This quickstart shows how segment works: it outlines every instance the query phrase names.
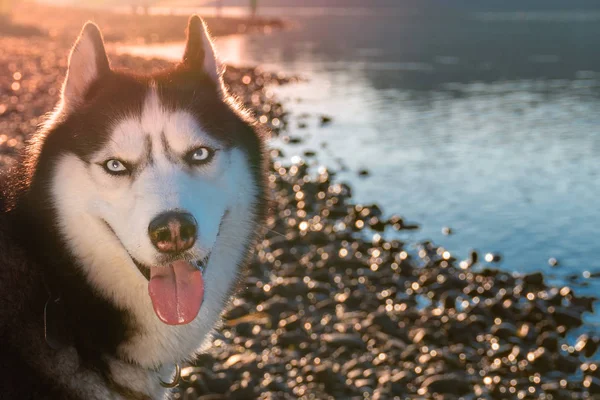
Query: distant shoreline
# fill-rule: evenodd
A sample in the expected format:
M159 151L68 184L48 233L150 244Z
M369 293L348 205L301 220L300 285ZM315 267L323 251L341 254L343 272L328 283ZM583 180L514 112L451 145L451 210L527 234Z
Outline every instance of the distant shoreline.
M11 22L15 27L15 34L24 36L33 35L31 30L22 28L34 28L40 33L62 42L71 43L78 34L84 22L90 19L101 27L105 41L141 44L169 42L183 40L185 34L184 31L189 15L147 15L130 13L116 12L107 9L84 7L58 6L27 2L14 5ZM218 17L201 15L206 22L213 37L244 33L268 31L284 28L285 24L281 19L260 17L253 19L238 17ZM49 15L60 15L62 18L48 18Z

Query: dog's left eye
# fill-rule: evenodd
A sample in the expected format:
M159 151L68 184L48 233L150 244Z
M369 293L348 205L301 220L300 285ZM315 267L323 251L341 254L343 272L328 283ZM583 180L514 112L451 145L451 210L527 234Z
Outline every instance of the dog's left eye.
M104 165L105 170L109 173L115 175L119 175L126 174L128 171L127 167L126 167L122 161L115 159L111 159L107 161L106 161Z
M214 154L214 150L210 149L206 147L200 147L193 150L188 153L185 157L186 162L190 164L195 165L203 164L207 162L212 158Z

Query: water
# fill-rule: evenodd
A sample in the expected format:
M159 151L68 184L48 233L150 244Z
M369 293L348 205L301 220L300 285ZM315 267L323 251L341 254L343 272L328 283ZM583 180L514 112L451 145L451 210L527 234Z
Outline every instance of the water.
M586 271L600 272L600 210L598 199L600 195L600 133L600 9L587 11L485 12L424 13L398 8L364 9L320 9L288 11L286 16L295 23L295 29L264 35L237 36L217 39L218 52L232 64L261 64L267 69L306 76L309 81L275 89L292 114L289 135L303 138L301 145L283 145L288 158L309 149L318 151L318 162L340 171L337 179L352 183L356 202L378 202L388 214L397 213L422 225L420 230L402 237L413 240L430 239L464 258L471 247L481 252L496 251L504 255L500 267L524 272L542 270L550 274L555 283L576 285L582 293L598 294L600 280L582 278ZM141 50L169 57L180 57L182 44L171 44ZM318 117L323 114L334 117L331 124L321 128ZM560 267L548 267L548 258L557 257ZM455 234L443 236L441 227L450 226ZM357 170L368 168L370 176L358 177ZM306 130L298 127L300 120L307 124Z

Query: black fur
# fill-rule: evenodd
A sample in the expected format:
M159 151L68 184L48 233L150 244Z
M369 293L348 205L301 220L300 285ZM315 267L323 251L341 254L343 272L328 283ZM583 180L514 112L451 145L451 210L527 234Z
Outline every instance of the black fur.
M109 372L102 358L106 355L114 355L116 348L134 332L136 323L126 310L117 309L112 303L98 294L87 282L66 246L57 228L57 213L50 201L49 183L57 157L65 153L73 153L85 161L107 141L108 125L115 116L140 113L151 82L155 82L161 100L165 106L174 109L185 109L193 114L204 129L229 146L246 149L259 190L263 194L255 206L258 212L257 224L261 222L265 213L264 193L266 189L263 138L251 123L219 94L219 87L200 66L199 59L205 55L200 42L189 40L183 63L171 69L148 77L110 70L107 60L99 55L96 60L101 74L88 90L82 104L48 128L36 133L27 146L17 167L2 176L2 192L0 222L0 398L39 399L68 399L74 397L47 377L46 366L57 364L57 351L51 348L44 339L43 309L49 298L61 297L63 320L51 322L61 326L56 331L65 333L60 339L75 349L83 367L93 370L110 384ZM101 37L92 33L97 52L105 54ZM201 21L196 18L191 18L188 30Z

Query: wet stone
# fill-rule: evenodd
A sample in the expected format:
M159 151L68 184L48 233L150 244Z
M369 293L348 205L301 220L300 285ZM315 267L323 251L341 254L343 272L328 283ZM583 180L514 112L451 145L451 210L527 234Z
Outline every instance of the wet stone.
M568 374L572 374L576 372L580 365L579 361L574 357L558 353L553 355L554 361L553 363L556 369L563 372Z
M321 114L320 119L321 126L324 126L332 122L332 117L326 115L322 115Z
M573 296L570 301L573 305L583 308L584 310L589 312L593 312L594 308L594 304L597 300L596 298L587 296Z
M598 346L600 342L600 338L596 337L597 336L591 337L586 334L582 334L577 340L574 346L575 350L584 353L585 357L591 357L597 352Z
M535 286L543 286L544 282L544 278L542 274L539 272L526 275L523 278L524 283Z
M277 337L277 344L283 347L292 346L299 346L310 341L309 336L304 332L300 330L295 330L297 331L285 332L281 334Z
M235 306L229 309L224 316L225 319L236 319L248 314L250 308L248 304L246 303L242 303L240 304Z
M275 296L270 298L264 302L260 306L260 310L265 312L269 314L274 317L278 318L281 313L289 309L289 301L282 297L278 296Z
M515 336L517 332L517 330L516 326L510 323L500 323L502 324L495 325L491 328L490 332L494 335L502 339L508 339Z
M207 395L202 395L197 397L196 400L227 400L228 398L227 396L220 394L205 394Z
M358 388L365 388L374 386L375 383L374 380L370 379L358 379L354 382L354 386Z
M556 333L552 331L543 332L537 339L536 342L537 346L543 347L551 351L557 351L559 347L559 343L560 339Z
M229 376L224 372L220 372L211 376L206 382L206 386L210 392L218 394L224 394L230 389L231 385L231 380Z
M365 344L359 335L355 334L330 333L332 334L324 334L321 339L333 346L343 346L351 348L361 348L365 347Z
M466 382L466 377L453 374L446 374L444 375L440 375L432 376L424 380L421 388L425 389L425 393L435 394L433 393L444 394L463 395L469 393L473 387Z
M487 253L485 256L485 261L489 263L496 263L500 262L502 258L500 254L494 253Z
M294 314L284 319L279 321L279 327L283 328L289 331L290 330L295 330L299 328L302 324L302 320L300 316L298 314Z
M248 337L252 334L252 330L254 326L255 325L247 322L242 322L235 325L235 331L237 335Z
M583 386L588 390L590 394L595 395L600 394L600 379L596 377L588 376L586 376L583 381Z
M572 311L562 307L558 307L560 308L556 308L553 314L554 318L559 325L563 325L569 327L578 327L582 325L582 320L581 315L574 311Z
M231 399L242 400L255 398L255 394L254 387L250 385L245 381L243 381L238 383L234 383L229 392L228 393L228 398Z

